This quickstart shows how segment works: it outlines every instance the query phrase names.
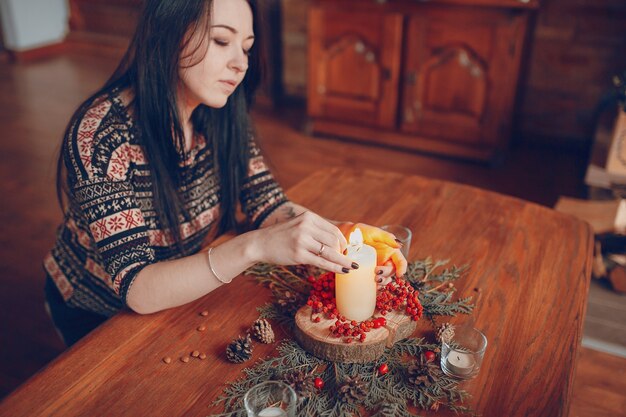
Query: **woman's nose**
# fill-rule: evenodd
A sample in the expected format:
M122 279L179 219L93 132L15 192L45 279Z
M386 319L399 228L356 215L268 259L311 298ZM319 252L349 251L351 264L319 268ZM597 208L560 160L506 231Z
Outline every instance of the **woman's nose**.
M247 71L248 67L248 57L245 52L241 51L239 51L233 58L231 61L231 68L239 72L243 72Z

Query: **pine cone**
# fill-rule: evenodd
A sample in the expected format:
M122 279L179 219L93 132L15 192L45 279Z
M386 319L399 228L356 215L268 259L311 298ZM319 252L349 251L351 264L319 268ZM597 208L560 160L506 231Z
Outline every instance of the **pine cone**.
M240 363L250 359L252 355L253 345L249 334L244 337L240 336L229 344L226 349L226 355L228 360L234 363Z
M299 397L310 397L314 394L316 389L314 384L314 380L310 373L302 371L295 371L285 374L282 378L287 384L291 386Z
M288 314L295 313L304 303L303 299L289 291L286 291L282 293L276 293L276 300L282 311Z
M356 404L362 401L366 398L367 394L367 389L366 385L358 375L354 377L348 377L343 384L339 387L338 391L338 395L341 401L348 404Z
M449 323L443 323L438 329L437 334L436 332L436 337L439 342L449 342L454 337L455 333L455 326Z
M438 382L442 375L442 372L439 366L434 362L428 362L424 355L420 355L419 359L407 368L409 383L419 387L423 386L423 387L427 388L432 384Z
M252 326L251 330L253 336L261 342L267 344L275 342L275 336L272 328L270 323L265 319L260 318L255 321Z

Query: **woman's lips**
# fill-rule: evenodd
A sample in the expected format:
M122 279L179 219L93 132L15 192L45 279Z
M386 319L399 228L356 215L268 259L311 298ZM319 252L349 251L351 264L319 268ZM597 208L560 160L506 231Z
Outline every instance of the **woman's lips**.
M220 80L219 82L223 87L224 91L229 94L233 92L235 89L237 85L238 84L234 81L230 80Z

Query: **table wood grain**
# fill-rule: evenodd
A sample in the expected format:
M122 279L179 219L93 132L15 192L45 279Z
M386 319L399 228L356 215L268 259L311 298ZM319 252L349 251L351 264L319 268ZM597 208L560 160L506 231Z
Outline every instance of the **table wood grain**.
M459 297L471 295L480 287L482 294L475 316L475 325L485 333L489 341L481 371L477 378L462 385L474 395L468 403L484 416L567 416L571 396L577 353L580 345L591 267L593 234L588 225L570 216L521 200L453 183L383 172L330 169L312 175L287 192L291 199L329 218L364 222L377 225L399 223L410 227L414 232L409 259L449 259L456 265L471 264L470 271L457 283ZM244 330L257 318L256 308L269 299L269 292L246 277L240 278L189 305L146 316L122 312L97 329L30 379L0 403L0 416L72 416L99 415L122 416L203 416L211 413L210 403L222 393L224 384L241 376L240 370L251 363L235 365L225 361L225 345ZM253 359L257 360L273 353L275 345L256 344ZM205 361L193 358L186 364L178 359L195 349L209 355ZM421 321L416 334L428 337L434 336L427 323ZM470 318L458 316L451 321L461 323ZM173 362L166 365L160 360L167 355ZM196 330L201 324L206 326L204 333ZM199 314L203 310L210 312L205 318ZM432 415L454 415L441 411Z

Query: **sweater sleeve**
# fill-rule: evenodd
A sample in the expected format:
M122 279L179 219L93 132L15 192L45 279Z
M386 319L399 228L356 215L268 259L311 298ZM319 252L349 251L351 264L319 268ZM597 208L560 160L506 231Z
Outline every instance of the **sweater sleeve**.
M269 215L280 206L288 201L287 197L280 186L276 181L267 166L259 148L252 137L250 140L250 156L247 176L242 187L240 199L243 212L254 229L258 228Z
M80 210L86 220L103 268L110 276L109 285L126 305L126 297L133 280L142 268L155 261L155 255L150 243L148 229L131 182L133 160L142 155L141 150L130 142L132 134L129 126L113 114L110 101L105 101L93 106L74 125L65 148L65 160L68 171L68 182L71 202Z

